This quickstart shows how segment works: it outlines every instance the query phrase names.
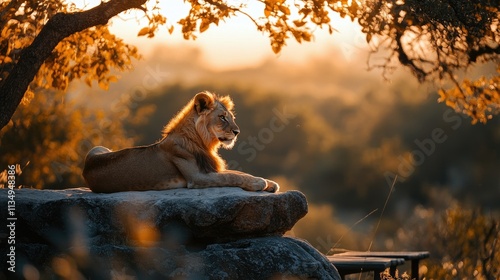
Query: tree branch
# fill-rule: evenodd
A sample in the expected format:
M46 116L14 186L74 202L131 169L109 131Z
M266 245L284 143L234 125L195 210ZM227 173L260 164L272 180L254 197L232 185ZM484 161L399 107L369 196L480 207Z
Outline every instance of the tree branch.
M397 46L396 50L398 55L398 59L402 65L409 67L410 69L420 82L423 82L427 76L427 73L422 69L417 66L412 59L409 58L404 49L403 46L401 39L403 34L399 32L398 32L395 39Z
M85 11L72 13L58 13L49 20L30 46L23 50L17 63L13 68L9 75L0 86L0 129L7 125L22 99L31 82L34 78L42 64L50 55L59 42L70 35L94 26L106 24L109 19L126 10L135 8L139 8L148 0L111 0L93 8Z
M500 54L500 45L495 46L497 47L493 47L486 45L485 46L475 49L471 50L469 53L469 62L473 63L477 62L477 59L482 56L488 54Z

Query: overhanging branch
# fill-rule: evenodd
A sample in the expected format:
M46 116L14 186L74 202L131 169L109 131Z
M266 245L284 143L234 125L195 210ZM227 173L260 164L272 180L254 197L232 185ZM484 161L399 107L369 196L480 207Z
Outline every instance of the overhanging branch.
M469 52L469 62L474 63L475 61L476 63L478 58L484 55L490 54L494 54L499 55L500 53L500 45L495 46L497 47L485 46L481 47L477 49L474 49Z
M398 32L396 36L395 41L397 45L397 49L396 50L398 55L398 59L402 65L409 67L414 74L420 82L424 81L428 74L422 69L416 65L415 64L413 60L409 58L405 51L403 47L403 44L401 40L403 34Z
M4 127L8 123L22 99L31 82L44 62L50 55L59 42L70 35L94 26L105 24L109 21L109 19L124 11L135 8L139 8L148 0L111 0L93 8L85 11L72 13L58 13L49 20L30 46L23 50L17 63L3 83L0 86L0 129Z

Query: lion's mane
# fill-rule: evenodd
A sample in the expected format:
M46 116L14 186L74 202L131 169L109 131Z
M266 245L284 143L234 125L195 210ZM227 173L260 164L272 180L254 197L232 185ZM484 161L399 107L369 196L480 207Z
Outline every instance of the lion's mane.
M207 123L212 118L219 117L213 113L219 103L227 110L232 111L234 107L234 103L229 96L225 96L221 97L209 92L203 92L213 99L205 104L195 104L196 100L193 98L174 116L164 128L162 132L163 138L168 137L175 137L177 143L190 152L195 156L197 163L201 170L207 173L212 172L219 172L226 169L226 162L219 156L218 151L221 143L212 137L207 127ZM198 106L206 106L206 109L200 114L196 112Z

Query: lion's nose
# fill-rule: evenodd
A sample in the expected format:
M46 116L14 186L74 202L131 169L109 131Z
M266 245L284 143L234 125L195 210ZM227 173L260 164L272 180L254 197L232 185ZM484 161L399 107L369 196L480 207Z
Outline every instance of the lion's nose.
M237 129L231 131L233 132L236 137L237 135L241 132Z

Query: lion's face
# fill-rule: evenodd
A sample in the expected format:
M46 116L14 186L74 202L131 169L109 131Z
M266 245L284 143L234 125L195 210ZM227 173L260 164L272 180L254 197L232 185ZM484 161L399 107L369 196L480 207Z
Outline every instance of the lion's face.
M217 139L221 143L223 147L229 149L233 147L237 137L240 131L239 128L235 122L235 118L233 114L225 108L222 104L218 103L216 108L208 115L209 120L210 119L208 127L213 137Z
M195 96L195 104L194 102L195 110L198 115L196 121L196 128L199 134L205 143L219 144L221 146L228 149L232 148L240 131L238 126L236 125L233 113L224 106L222 102L215 100L213 95L205 93L200 93ZM232 102L230 99L226 99L227 102L232 106Z

